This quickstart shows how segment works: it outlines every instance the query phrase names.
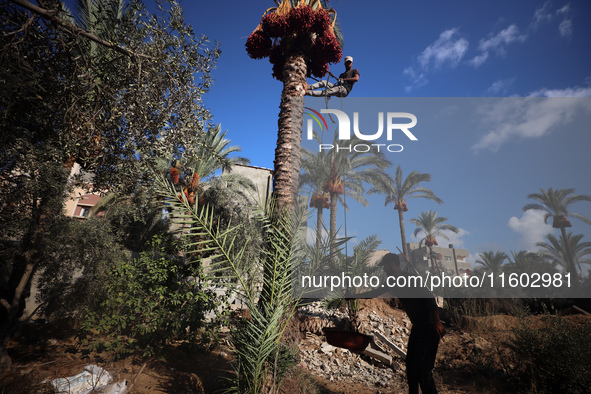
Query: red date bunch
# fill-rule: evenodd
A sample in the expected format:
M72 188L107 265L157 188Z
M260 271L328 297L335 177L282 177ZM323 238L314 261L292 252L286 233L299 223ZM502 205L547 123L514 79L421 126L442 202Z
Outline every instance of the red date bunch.
M283 69L285 58L280 42L287 37L293 39L308 34L312 42L312 47L305 51L307 60L308 76L322 77L326 75L329 63L337 63L341 60L342 54L341 48L333 30L329 12L321 7L314 9L308 5L302 4L294 8L288 9L280 7L274 11L264 15L258 27L248 38L245 45L247 52L251 58L258 59L268 57L273 66L273 77L281 81L283 80Z

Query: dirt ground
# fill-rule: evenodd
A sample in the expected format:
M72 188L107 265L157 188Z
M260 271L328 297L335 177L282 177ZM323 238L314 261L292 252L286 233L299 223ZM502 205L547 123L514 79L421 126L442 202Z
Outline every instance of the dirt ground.
M215 393L229 386L227 379L233 376L231 361L232 350L225 343L213 352L188 354L174 347L169 348L157 358L128 357L121 360L114 360L104 353L89 353L85 348L78 345L73 332L52 329L48 324L29 323L14 338L8 347L14 367L11 373L0 377L0 394L13 394L43 392L51 392L40 381L77 375L88 364L96 364L110 372L116 382L126 379L131 393L171 393L176 394ZM503 364L503 342L511 333L511 328L519 324L520 319L514 316L496 315L472 319L463 329L447 324L447 334L440 345L436 366L434 373L441 393L504 393L508 391L506 371L513 366ZM397 373L392 381L380 385L370 386L352 381L332 382L296 365L282 384L281 391L288 394L313 393L321 394L328 393L355 394L374 393L405 393L407 389L403 372ZM405 313L382 300L367 300L361 308L368 308L383 316L401 317ZM567 317L575 322L591 322L591 318L579 314ZM543 325L543 318L534 318L532 324Z

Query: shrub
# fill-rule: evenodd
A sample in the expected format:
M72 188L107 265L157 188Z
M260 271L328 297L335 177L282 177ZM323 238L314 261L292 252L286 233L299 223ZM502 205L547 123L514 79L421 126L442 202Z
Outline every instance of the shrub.
M547 326L537 329L530 327L528 318L518 327L514 329L514 338L507 343L514 353L515 364L520 366L515 373L518 381L525 389L540 393L579 393L588 392L591 388L591 324L587 323L575 325L558 316L547 316Z
M156 236L153 241L153 250L140 253L138 257L130 261L121 261L107 274L106 300L102 302L100 311L89 311L83 323L83 328L87 334L94 331L102 338L92 341L91 348L104 347L120 356L128 352L141 349L144 355L152 355L171 339L197 341L205 322L206 313L216 309L220 301L212 288L204 289L200 282L202 271L200 266L185 263L182 259L161 254L164 250L160 237Z

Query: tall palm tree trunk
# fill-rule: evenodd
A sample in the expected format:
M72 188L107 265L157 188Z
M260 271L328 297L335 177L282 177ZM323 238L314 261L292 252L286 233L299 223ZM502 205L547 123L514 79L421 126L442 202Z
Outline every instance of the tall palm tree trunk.
M433 250L433 246L429 246L429 257L431 262L431 266L435 273L439 275L441 274L441 270L439 264L437 264L437 260L434 257L435 255Z
M336 249L334 245L336 238L337 216L338 193L331 191L330 194L330 217L329 230L330 250L332 256L336 253Z
M405 227L404 222L404 216L403 211L402 209L398 209L399 224L401 235L402 248L403 254L406 260L406 261L410 261L409 258L408 249L406 239Z
M567 269L571 274L571 278L574 284L578 285L579 282L578 271L577 271L574 259L575 259L573 251L570 250L570 242L568 242L567 234L564 226L560 228L561 231L562 239L565 250L565 255L567 259L566 263L567 265Z
M305 92L307 68L303 54L299 53L287 56L284 64L283 75L283 86L278 123L278 135L275 153L273 180L273 194L279 211L289 212L293 204L297 204L301 153L301 134L303 119L303 110L304 101L303 97ZM266 298L270 291L270 280L264 279L262 292L259 302L262 306L266 302ZM273 274L265 269L263 276L268 279ZM282 45L288 41L283 39Z
M274 192L280 207L290 206L292 201L297 200L299 182L301 133L303 120L303 107L304 101L303 96L305 92L307 67L304 56L300 54L295 54L287 57L284 67L283 76L283 87L278 124L278 133L277 146L275 151L274 170L273 178Z
M321 246L321 242L323 215L323 208L318 206L317 211L317 222L316 243L316 250L320 250Z

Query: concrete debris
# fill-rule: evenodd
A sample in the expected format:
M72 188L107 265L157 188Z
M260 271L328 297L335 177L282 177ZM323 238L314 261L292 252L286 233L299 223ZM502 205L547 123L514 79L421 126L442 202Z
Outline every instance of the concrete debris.
M343 312L336 310L325 310L319 302L302 307L298 312L301 321L300 330L304 333L300 348L300 366L309 370L314 374L335 382L355 382L365 384L371 387L383 387L394 380L399 381L405 381L405 373L404 360L400 357L399 352L406 352L410 323L407 318L382 317L374 311L366 312L365 310L360 312L360 332L370 335L377 333L397 348L397 353L388 344L381 342L378 336L374 337L378 350L372 349L368 352L373 355L380 353L381 361L367 355L353 353L347 350L329 345L322 334L320 327L337 327L347 329L348 316Z

